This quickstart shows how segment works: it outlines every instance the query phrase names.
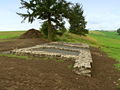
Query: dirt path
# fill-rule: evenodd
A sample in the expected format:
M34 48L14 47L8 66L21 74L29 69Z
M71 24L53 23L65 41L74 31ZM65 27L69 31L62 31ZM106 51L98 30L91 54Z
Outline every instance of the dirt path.
M0 58L0 90L118 90L113 82L117 81L118 78L120 78L120 72L114 69L113 64L115 64L115 61L110 58L108 58L105 54L101 52L97 49L95 48L91 48L91 50L93 58L94 63L93 64L92 75L93 77L92 78L81 76L79 76L73 73L71 68L69 67L74 63L71 61L59 62L52 60L40 60L42 59L36 60L23 60L15 58L1 57ZM44 43L47 41L39 40L39 41L34 39L34 40L27 39L25 40L17 40L5 42L0 42L0 50L10 50L12 46L12 48L19 47L17 48L30 46L38 44Z

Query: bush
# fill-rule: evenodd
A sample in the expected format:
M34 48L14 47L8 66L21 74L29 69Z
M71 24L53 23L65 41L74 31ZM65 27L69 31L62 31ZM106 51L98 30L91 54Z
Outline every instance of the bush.
M85 35L89 33L90 32L86 29L82 28L83 29L79 28L78 28L71 30L72 29L68 30L71 32L69 33L73 33L81 36L87 36Z
M117 28L117 32L120 36L120 27L118 30Z

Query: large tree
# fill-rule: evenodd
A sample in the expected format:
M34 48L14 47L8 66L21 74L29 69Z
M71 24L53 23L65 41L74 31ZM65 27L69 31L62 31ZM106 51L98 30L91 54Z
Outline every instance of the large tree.
M74 33L80 35L84 35L88 33L88 30L84 28L86 28L87 21L86 23L85 18L83 14L84 12L81 5L77 3L74 5L72 5L71 9L70 7L69 16L70 30L68 30L72 33Z
M28 11L27 12L26 14L20 13L16 13L19 15L24 18L23 21L27 19L28 19L28 22L32 23L36 18L42 20L47 21L48 25L48 38L49 40L53 40L54 38L54 32L53 30L55 29L52 29L52 25L55 25L57 29L58 28L59 28L63 26L64 26L64 17L66 17L66 13L68 12L65 12L69 10L68 9L70 3L69 3L64 0L28 0L24 1L26 0L21 0L22 7L19 8L24 8Z
M64 23L60 25L53 25L52 23L52 28L54 35L55 38L56 36L57 35L62 36L67 30L64 25ZM40 29L40 30L44 36L44 37L48 38L48 22L46 20L42 25Z

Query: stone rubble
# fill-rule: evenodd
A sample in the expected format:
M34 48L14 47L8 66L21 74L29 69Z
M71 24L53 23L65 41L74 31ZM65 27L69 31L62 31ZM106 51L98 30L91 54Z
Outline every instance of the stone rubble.
M92 60L91 54L89 49L89 45L83 44L75 44L60 42L54 42L45 44L41 45L38 45L31 47L19 49L15 49L11 51L11 53L19 55L30 55L42 57L47 56L49 56L63 58L71 59L75 61L75 63L73 67L74 68L73 70L76 74L88 76L92 77L91 76L91 68L92 68L91 66L93 61ZM44 51L44 48L47 48L52 50L52 48L56 49L56 50L58 49L63 51L65 50L71 52L78 52L79 54L78 56L74 55L65 55L58 52L59 53L52 52L42 51L38 51L34 50L37 48L42 48ZM71 48L61 47L57 47L57 45L60 45L69 47ZM73 47L77 47L78 49L73 48Z
M78 57L75 61L74 68L75 68L75 72L78 74L83 75L91 76L91 70L92 66L91 68L92 63L92 59L91 54L89 49L85 50L80 50L80 53Z

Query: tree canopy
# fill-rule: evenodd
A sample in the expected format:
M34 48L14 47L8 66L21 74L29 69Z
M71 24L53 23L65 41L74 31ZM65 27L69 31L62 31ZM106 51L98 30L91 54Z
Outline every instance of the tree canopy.
M20 8L24 8L27 9L27 13L26 14L18 13L16 13L24 18L23 20L26 20L28 17L28 22L32 22L31 23L35 20L35 18L47 21L48 23L48 36L49 40L53 40L54 39L53 34L54 34L52 28L52 24L53 22L56 26L56 28L60 28L58 27L63 26L64 22L63 24L63 17L65 17L66 9L67 11L68 5L71 3L69 3L64 0L28 0L30 1L21 0L22 7Z
M84 35L88 33L88 30L84 28L86 28L87 21L86 23L85 18L83 15L84 12L82 8L82 4L81 7L77 2L76 4L72 6L69 13L70 13L69 16L70 30L71 33L74 33L80 35Z
M120 27L118 30L117 28L117 32L120 36Z
M65 30L65 24L64 26L65 22L64 20L65 18L69 19L70 27L70 32L74 33L85 34L84 30L85 31L86 31L85 28L86 23L85 19L83 15L83 11L79 4L74 5L71 3L64 0L21 0L21 5L23 6L19 8L22 9L26 9L26 13L25 14L21 13L16 13L19 15L22 17L23 17L23 21L27 19L28 19L28 22L32 23L35 19L44 20L44 22L47 23L43 25L47 25L47 30L48 30L46 34L48 34L48 39L50 40L54 40L55 34L56 34L55 32L59 30L59 31L63 31ZM42 30L44 30L43 28ZM63 28L64 30L62 30Z

